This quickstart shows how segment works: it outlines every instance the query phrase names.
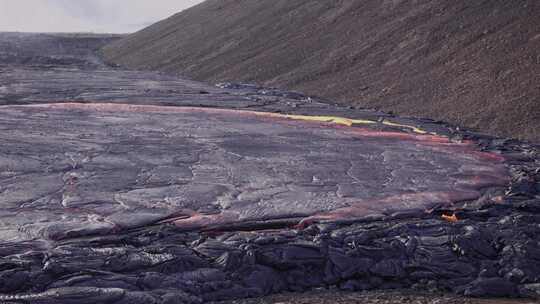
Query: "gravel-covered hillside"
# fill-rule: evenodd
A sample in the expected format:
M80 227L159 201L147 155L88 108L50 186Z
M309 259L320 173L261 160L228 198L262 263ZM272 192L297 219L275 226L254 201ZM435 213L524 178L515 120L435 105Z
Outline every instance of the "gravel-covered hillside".
M182 74L198 80L217 82L226 80L251 82L297 90L354 105L391 111L401 114L440 119L493 134L540 141L540 3L536 0L509 1L505 0L417 0L413 1L385 0L310 1L306 0L209 0L114 43L103 49L107 60L132 68L155 70Z

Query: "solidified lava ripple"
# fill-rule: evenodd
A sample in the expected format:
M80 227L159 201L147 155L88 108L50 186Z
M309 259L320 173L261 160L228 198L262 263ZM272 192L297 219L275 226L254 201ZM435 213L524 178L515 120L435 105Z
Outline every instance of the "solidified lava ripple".
M56 240L91 235L103 235L159 222L171 222L183 230L218 229L234 224L284 219L295 219L304 225L323 220L357 219L414 210L424 212L436 206L450 206L458 202L478 199L485 188L506 186L510 181L504 159L497 154L480 151L472 142L453 142L442 136L375 130L365 126L350 126L291 118L283 115L245 111L182 107L138 106L118 104L50 104L42 105L2 107L0 141L0 204L3 215L0 220L4 241L16 241L40 238Z

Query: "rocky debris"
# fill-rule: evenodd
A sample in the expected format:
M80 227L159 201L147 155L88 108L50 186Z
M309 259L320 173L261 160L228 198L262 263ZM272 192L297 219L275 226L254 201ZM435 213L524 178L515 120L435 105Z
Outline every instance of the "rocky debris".
M143 302L152 299L158 303L169 303L166 299L174 298L181 303L195 303L258 296L285 291L304 291L315 287L336 286L344 290L364 290L414 287L450 291L472 296L536 296L538 268L537 254L540 247L534 236L540 232L536 223L538 214L519 211L510 202L494 211L489 208L476 211L461 211L461 222L451 223L438 219L385 220L347 225L319 224L302 231L286 229L259 231L231 231L185 232L171 225L147 226L119 234L78 238L49 243L48 248L42 244L21 244L22 253L8 244L2 244L3 257L1 279L10 284L2 284L3 292L20 294L2 299L46 299L47 303L80 303L76 299L83 293L86 301L125 303ZM462 242L463 235L476 235L473 240L484 245ZM516 268L521 269L518 280L508 277L516 274ZM484 215L488 211L492 214L488 217Z
M284 291L305 291L320 287L332 287L347 291L410 288L445 291L472 296L537 297L540 272L540 165L538 146L517 141L498 139L467 131L436 121L397 117L367 110L343 108L291 98L280 97L268 103L254 100L257 89L243 87L223 89L152 73L141 73L100 66L96 69L27 66L3 64L0 87L16 91L16 81L27 79L15 97L4 97L4 103L12 105L1 107L0 188L2 241L0 247L0 301L11 303L198 303L262 296ZM108 92L124 85L128 89L106 104L87 100L74 104L69 89ZM160 98L153 90L135 93L145 78L156 88L175 88L179 91ZM370 181L392 177L386 184L397 196L377 198L386 191L368 188ZM368 217L361 205L346 200L369 193L379 200L363 202L378 213ZM263 200L285 194L299 197L282 199L282 210L297 210L286 214ZM284 191L264 185L273 174L292 188ZM372 158L360 163L379 167L354 169L347 160L371 154ZM244 206L232 186L251 184L258 187L244 188ZM193 95L205 101L206 109L170 106L193 105ZM362 188L335 187L343 181L352 180ZM229 107L223 96L236 103L236 111L217 109ZM338 115L346 113L349 120L316 115ZM288 165L278 160L303 156ZM225 165L246 164L241 172ZM342 204L320 212L325 203ZM403 195L404 186L420 195ZM246 221L230 220L240 213ZM194 179L211 183L198 187ZM35 97L49 89L48 95L42 99ZM61 100L68 104L43 104ZM125 104L131 97L137 102Z
M289 91L284 91L277 88L268 88L252 84L227 82L225 83L220 83L216 84L217 87L225 89L232 89L238 92L243 92L238 95L243 95L250 96L256 100L260 100L262 96L275 97L272 101L283 101L283 99L288 99L298 101L308 102L313 101L313 98L306 95L302 93Z
M333 289L319 289L303 293L286 293L251 299L244 299L219 302L214 303L221 304L305 304L309 303L326 304L400 304L404 303L411 304L532 304L536 300L514 299L497 299L491 298L487 299L467 298L454 295L434 292L427 292L424 290L398 290L351 292Z

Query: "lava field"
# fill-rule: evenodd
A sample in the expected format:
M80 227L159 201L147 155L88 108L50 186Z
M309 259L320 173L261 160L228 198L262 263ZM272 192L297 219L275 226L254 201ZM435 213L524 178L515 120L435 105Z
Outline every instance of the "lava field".
M104 36L25 34L0 33L0 290L2 303L201 303L261 296L287 291L303 291L323 287L355 290L422 288L473 296L540 298L540 147L531 143L491 137L432 120L400 117L367 109L344 107L298 93L246 84L224 83L215 86L158 73L127 70L103 64L96 50L117 37Z

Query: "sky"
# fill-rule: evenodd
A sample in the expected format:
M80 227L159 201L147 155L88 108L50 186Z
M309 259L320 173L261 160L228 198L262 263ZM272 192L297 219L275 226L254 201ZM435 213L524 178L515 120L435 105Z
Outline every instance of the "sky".
M203 0L0 0L0 31L37 32L84 32L107 33L129 33L134 32L196 4Z

